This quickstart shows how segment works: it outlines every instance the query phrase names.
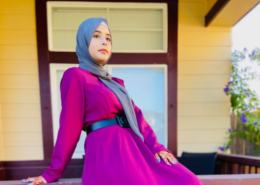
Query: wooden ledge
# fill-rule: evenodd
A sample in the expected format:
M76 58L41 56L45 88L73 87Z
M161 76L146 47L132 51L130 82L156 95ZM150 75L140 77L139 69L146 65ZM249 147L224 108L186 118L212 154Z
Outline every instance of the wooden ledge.
M203 185L259 185L260 183L260 174L235 174L229 175L198 175L199 179L203 182Z
M45 185L50 184L48 185L53 184L55 184L64 185L62 184L66 185L64 184L77 185L83 185L81 179L82 178L65 178L63 179L59 179L58 181L50 183L44 184ZM7 180L9 181L0 181L0 185L26 185L29 184L21 181L15 180L17 181L13 181Z
M199 179L203 182L203 185L259 185L260 183L260 174L237 174L233 175L198 175ZM66 178L68 179L63 178L65 179L60 179L56 182L48 183L50 184L54 184L65 185L69 184L70 185L82 185L82 183L81 178ZM0 181L0 185L26 185L29 183L25 183L20 181Z

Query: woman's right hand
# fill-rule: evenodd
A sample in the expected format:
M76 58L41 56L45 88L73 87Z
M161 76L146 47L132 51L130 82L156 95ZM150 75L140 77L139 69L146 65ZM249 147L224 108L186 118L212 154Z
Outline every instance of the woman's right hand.
M36 176L38 177L28 177L27 179L23 179L22 182L31 182L27 185L36 185L44 183L47 183L45 179L41 176Z

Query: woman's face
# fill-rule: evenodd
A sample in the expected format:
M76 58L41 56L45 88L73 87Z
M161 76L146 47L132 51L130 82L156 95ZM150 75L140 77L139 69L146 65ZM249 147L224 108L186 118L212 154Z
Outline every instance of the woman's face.
M89 47L88 47L90 54L94 60L98 62L98 63L102 63L107 61L110 55L111 51L111 38L109 30L107 26L103 24L100 24L98 28L97 28L90 41Z

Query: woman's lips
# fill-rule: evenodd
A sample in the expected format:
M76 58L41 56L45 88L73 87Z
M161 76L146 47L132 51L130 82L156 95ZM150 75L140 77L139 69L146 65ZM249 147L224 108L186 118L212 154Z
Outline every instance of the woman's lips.
M104 49L100 50L99 51L103 53L108 53L107 50L102 50Z

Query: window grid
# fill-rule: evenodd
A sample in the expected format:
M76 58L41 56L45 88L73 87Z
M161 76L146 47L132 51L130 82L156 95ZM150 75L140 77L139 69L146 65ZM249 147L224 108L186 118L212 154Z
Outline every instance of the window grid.
M76 31L78 27L53 27L53 19L52 13L54 9L65 8L83 8L104 9L106 12L106 18L109 22L111 31L117 32L118 30L122 34L129 32L136 32L140 33L144 32L156 34L157 33L161 35L157 38L157 42L162 42L159 44L153 43L155 47L158 47L162 49L142 49L138 48L134 49L112 49L113 53L166 53L167 51L167 4L161 3L108 3L76 2L47 2L47 12L48 28L48 32L49 50L52 51L75 52L75 48L71 49L72 48L55 49L54 45L53 35L53 31L57 30L64 31ZM117 10L116 13L120 9L124 9L126 10L133 9L133 12L135 12L142 7L141 11L142 10L146 10L161 11L162 17L161 24L160 28L123 28L115 27L111 26L110 21L111 10ZM155 35L150 35L153 36Z

